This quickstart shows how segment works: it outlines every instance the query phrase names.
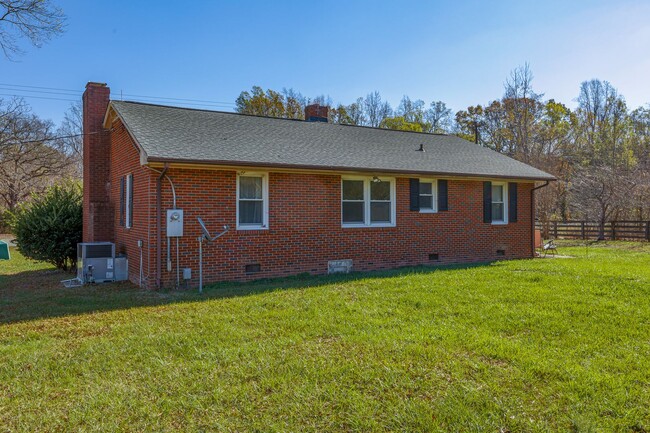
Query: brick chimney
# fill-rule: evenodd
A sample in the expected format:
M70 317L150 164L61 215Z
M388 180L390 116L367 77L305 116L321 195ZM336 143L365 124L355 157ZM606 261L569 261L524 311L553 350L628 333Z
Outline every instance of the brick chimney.
M329 107L325 106L321 106L320 104L312 104L305 107L305 120L309 122L328 122L328 115Z
M110 207L109 195L110 183L110 136L109 131L103 128L103 122L110 98L110 90L105 83L88 82L83 97L83 228L83 242L106 241L113 241L113 218Z

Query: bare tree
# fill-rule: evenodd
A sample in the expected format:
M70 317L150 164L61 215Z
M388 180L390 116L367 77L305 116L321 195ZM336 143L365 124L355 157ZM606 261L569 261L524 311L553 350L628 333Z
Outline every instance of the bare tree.
M581 83L577 113L580 129L577 143L586 161L598 164L610 164L613 168L621 164L626 165L627 161L623 160L626 134L628 129L631 125L626 120L628 116L625 100L609 82L595 79Z
M367 95L363 102L364 112L369 126L374 127L378 127L385 118L389 117L392 113L392 109L387 101L383 101L378 91L374 91Z
M0 102L0 195L1 205L12 212L20 202L28 198L31 194L41 192L54 181L70 174L71 158L62 151L54 137L52 122L44 121L30 113L28 106L20 100L13 100L6 104Z
M69 108L64 115L64 119L57 131L58 140L56 142L61 152L68 156L75 170L75 177L81 177L83 160L83 143L82 134L83 130L82 107L81 101L71 104Z
M41 47L43 43L62 33L64 28L65 16L60 8L54 6L50 0L0 0L0 46L6 58L11 59L25 52L20 46L19 40L25 38L34 46Z
M518 157L526 162L530 161L531 148L534 144L533 138L535 126L542 108L541 95L534 92L532 86L533 74L528 63L514 69L504 84L505 90L502 103L507 115L511 139L507 153Z
M606 165L584 167L576 171L571 183L572 199L574 207L587 219L596 219L599 224L599 240L604 239L605 225L607 221L616 221L621 213L629 204L629 198L634 196L637 183L633 174L626 174L613 169Z
M579 96L578 97L579 111L587 135L588 143L594 146L597 139L597 135L603 125L610 116L612 104L618 97L618 92L609 82L592 79L581 83Z
M435 133L446 133L450 130L452 121L451 114L451 109L449 109L443 101L434 101L430 103L430 108L426 111L425 116L426 123L428 128L426 132Z
M315 97L308 100L309 105L310 104L317 104L322 106L331 107L333 104L332 98L328 95L319 95Z
M400 103L396 112L396 116L403 117L406 122L413 123L418 123L423 125L425 121L425 104L423 100L417 100L413 101L405 94L400 102Z

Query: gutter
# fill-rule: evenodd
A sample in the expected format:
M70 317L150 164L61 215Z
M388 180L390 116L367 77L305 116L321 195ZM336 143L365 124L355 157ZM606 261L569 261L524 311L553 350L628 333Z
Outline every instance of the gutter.
M546 180L544 184L538 186L531 189L531 201L530 199L531 207L530 211L531 219L531 230L532 248L531 252L534 259L535 255L535 212L534 193L536 190L541 189L549 185L550 181Z
M406 176L420 175L425 176L448 177L463 177L475 179L511 179L531 181L551 181L558 180L553 176L549 175L545 176L519 176L492 174L465 173L461 172L452 173L411 170L364 167L324 166L305 164L263 163L247 161L207 160L152 157L148 156L145 161L150 164L155 163L167 165L170 164L187 164L201 166L216 166L226 169L234 167L240 168L258 168L299 170L316 171L364 173L400 174Z

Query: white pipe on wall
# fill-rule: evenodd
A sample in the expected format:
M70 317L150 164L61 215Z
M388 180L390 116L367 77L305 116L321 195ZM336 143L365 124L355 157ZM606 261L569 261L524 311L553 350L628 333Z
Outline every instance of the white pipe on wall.
M202 270L203 266L202 255L202 251L203 235L198 237L199 247L199 293L202 294L203 292L203 272Z

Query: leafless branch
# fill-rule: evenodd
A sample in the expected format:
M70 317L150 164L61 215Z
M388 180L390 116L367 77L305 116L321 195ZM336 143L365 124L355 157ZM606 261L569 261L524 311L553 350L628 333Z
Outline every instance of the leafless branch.
M64 29L65 15L61 9L53 5L50 0L0 0L0 47L6 58L11 60L24 53L19 42L23 38L28 40L34 47L41 47L43 43L62 33Z

